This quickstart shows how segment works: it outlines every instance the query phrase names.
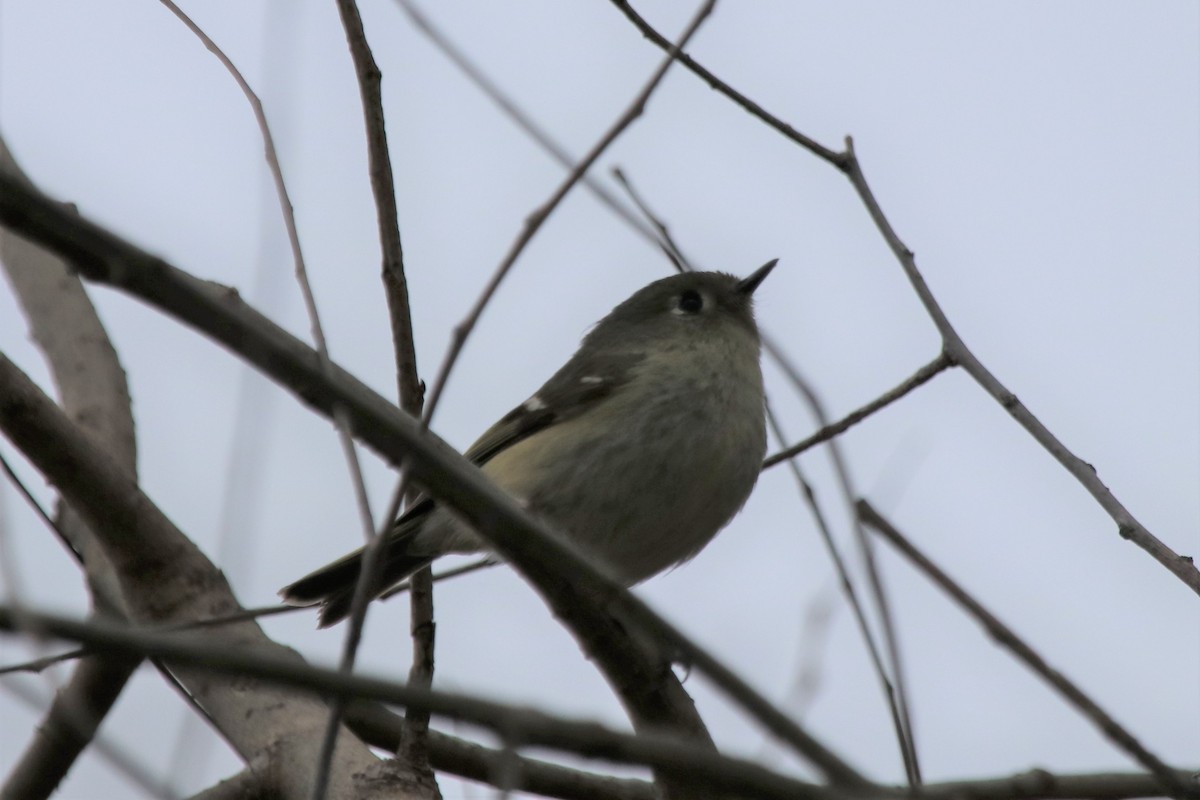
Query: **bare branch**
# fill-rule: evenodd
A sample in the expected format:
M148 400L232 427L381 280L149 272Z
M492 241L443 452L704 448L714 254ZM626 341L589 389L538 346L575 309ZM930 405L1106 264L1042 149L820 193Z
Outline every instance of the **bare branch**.
M261 101L232 61L215 42L178 7L170 0L159 1L180 19L218 59L230 73L252 107L264 144L266 158L276 189L293 255L296 278L303 298L316 348L323 367L328 368L329 358L326 340L308 275L296 225L294 212L268 122ZM364 479L347 423L341 410L335 408L331 414L351 476L365 536L369 542L374 534L374 522L371 516ZM339 708L331 709L312 797L324 798L333 749L338 737ZM350 626L343 658L346 670L352 668L362 623L360 616L357 626ZM399 242L397 229L395 245L398 254ZM408 343L411 349L411 330ZM403 309L407 313L407 301Z
M1165 790L1178 797L1200 797L1200 785L1181 781L1177 772L1151 753L1129 732L1070 680L1050 665L1032 648L937 566L883 517L864 499L859 499L857 509L864 523L874 529L981 624L992 638L1009 650L1100 729L1105 736L1156 776Z
M390 161L380 86L382 75L373 57L355 0L338 0L337 4L358 79L366 129L371 181L379 223L383 264L382 275L389 308L395 355L400 408L419 417L423 404L423 388L418 377L410 307L402 252L393 174ZM412 576L411 606L413 653L410 681L415 685L427 687L432 684L434 659L433 582L431 569L423 568ZM349 632L360 630L366 612L367 588L373 584L380 566L377 552L365 554L348 628ZM428 715L421 709L409 711L409 735L406 739L404 758L425 774L427 759L424 749L424 735L428 727ZM382 530L368 549L378 551L393 517L390 513L382 522ZM341 709L336 706L330 720L332 725ZM348 651L353 636L348 632Z
M120 579L132 618L145 621L175 622L213 616L239 608L222 574L200 552L146 497L131 478L85 438L18 368L0 354L0 428L50 480L89 525L105 549ZM207 672L172 666L172 671L221 728L224 735L248 762L271 753L280 791L288 798L305 798L312 783L319 732L326 718L324 705L310 699L298 698L271 686L226 681ZM399 764L379 762L360 742L344 732L337 752L332 797L386 796L405 780ZM291 660L300 661L294 653L271 642L255 624L243 623L204 631L205 647L214 651L228 648L242 652L285 652Z
M510 97L478 66L457 46L410 0L395 0L415 26L476 86L491 100L523 131L540 146L563 168L572 169L577 160ZM657 239L653 231L590 174L584 174L580 181L601 203L612 211L647 241L657 245Z
M800 483L811 508L828 551L837 571L843 591L852 609L891 717L907 778L912 787L920 785L920 772L907 702L907 695L890 608L875 561L871 544L852 509L852 526L868 578L870 593L881 621L891 669L886 668L845 562L835 544L830 529L816 502L813 489L800 473L798 466L793 459L789 464ZM828 425L828 416L819 395L780 346L771 337L763 335L763 347L774 359L823 427ZM830 439L828 451L844 501L851 507L855 495L850 476L838 442Z
M67 214L37 192L0 176L0 221L73 260L86 277L118 287L193 326L223 344L327 415L335 405L345 409L361 439L394 463L402 458L430 494L460 513L496 552L518 568L580 639L590 656L603 666L609 680L627 687L642 687L638 695L624 700L638 704L644 718L680 724L686 709L677 683L663 662L631 642L629 631L637 628L668 644L675 656L695 666L781 740L787 741L833 781L848 785L867 785L868 781L707 652L579 554L564 539L546 529L437 436L415 422L336 365L327 373L312 350L248 307L230 290L197 280L85 220Z
M516 759L516 781L510 788L570 800L662 800L654 785L646 781L617 778L571 768L490 748L431 729L428 739L428 750L431 763L437 770L495 786L503 761ZM361 738L373 746L392 751L399 749L403 737L404 719L377 703L366 701L351 701L347 707L346 724Z
M380 86L382 76L371 52L355 0L336 0L357 76L363 109L371 184L378 217L382 256L382 274L390 315L396 361L400 408L416 416L421 412L423 390L418 375L413 337L411 315L400 234L393 173L390 160Z
M1078 457L1057 439L1029 410L1026 406L985 367L965 344L944 313L916 266L913 252L905 246L891 226L866 182L851 139L847 137L845 171L873 220L901 265L915 291L942 337L945 352L974 379L990 395L1089 492L1117 524L1119 534L1142 548L1195 592L1200 595L1200 574L1191 557L1181 556L1152 534L1122 505L1100 479L1094 467Z
M136 442L127 379L116 352L82 284L59 257L7 231L0 231L0 260L24 312L34 338L48 362L59 391L64 412L93 442L111 455L119 469L136 476ZM50 796L91 741L138 665L138 659L111 659L100 656L81 659L66 686L58 693L33 738L10 773L3 791L30 800ZM119 615L126 611L115 572L103 546L69 505L61 503L54 521L34 502L40 514L82 564L95 609ZM31 186L4 141L0 138L0 172ZM26 498L32 503L32 495L21 485Z
M724 95L751 114L789 139L840 169L844 169L845 154L833 151L801 133L780 119L771 114L742 93L738 92L682 51L678 56L679 62L703 80L712 88ZM610 0L640 30L643 36L665 51L671 46L670 42L651 26L624 0Z
M1126 798L1159 797L1162 792L1161 782L1156 776L1142 773L1108 773L1060 775L1036 768L1028 772L1002 778L927 784L922 790L921 796L933 800L1018 800L1022 798L1060 798L1067 800L1082 798L1089 800L1122 800ZM1180 782L1196 785L1198 772L1178 770L1174 773Z
M720 755L692 741L652 731L631 735L615 731L597 723L564 719L526 708L508 706L472 696L423 689L398 683L309 666L298 659L261 649L213 647L207 639L196 639L194 634L160 634L102 621L77 621L54 615L29 612L15 613L0 605L0 629L14 630L23 625L31 632L76 641L111 652L156 657L183 666L191 673L205 671L250 679L347 698L371 699L400 706L423 705L438 717L480 725L521 746L538 746L616 762L669 769L696 790L704 788L752 793L764 799L839 800L860 795L846 787L837 791L781 775L743 759ZM857 787L882 800L900 800L902 794L879 787Z
M853 411L837 422L826 425L805 439L765 459L763 466L765 470L794 457L815 446L831 439L927 382L941 372L953 366L953 361L943 352L935 359L921 368L900 384L869 403Z

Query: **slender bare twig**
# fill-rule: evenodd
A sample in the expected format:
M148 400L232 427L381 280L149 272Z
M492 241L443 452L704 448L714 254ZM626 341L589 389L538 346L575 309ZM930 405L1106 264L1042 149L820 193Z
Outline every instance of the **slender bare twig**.
M1177 772L1151 753L1128 731L1075 684L1054 668L1037 652L936 565L865 500L861 498L857 504L858 512L864 523L876 531L974 618L992 637L1050 685L1089 720L1095 724L1107 738L1158 777L1163 788L1175 796L1200 797L1200 786L1181 781Z
M85 649L77 648L62 653L38 658L23 662L0 667L0 675L19 673L37 673L57 664L87 656L90 652Z
M1104 773L1059 775L1038 769L1010 776L924 784L916 797L932 800L1034 800L1038 798L1113 800L1162 796L1161 780L1149 773ZM520 756L521 776L528 781L519 788L540 794L572 800L658 800L652 784L643 781L614 779ZM492 773L495 760L503 756L499 751L433 731L430 738L432 763L441 771L485 782ZM361 701L352 704L347 714L347 725L374 747L394 750L400 738L401 718L376 703ZM1176 774L1182 782L1200 783L1200 771L1177 770Z
M914 254L904 245L887 219L867 183L854 149L852 138L846 137L846 174L890 248L900 263L913 288L942 337L945 351L960 366L990 395L1085 488L1117 524L1119 535L1139 546L1195 592L1200 595L1200 571L1190 557L1179 555L1151 533L1117 499L1100 479L1094 467L1077 456L1057 439L1024 404L985 367L963 341L937 302L916 266Z
M336 365L329 376L312 350L248 307L234 291L197 280L85 219L67 213L39 192L0 175L0 223L72 260L84 277L119 288L207 334L327 415L334 406L345 406L353 417L355 430L364 442L394 462L403 458L421 484L435 497L458 511L501 557L518 567L561 616L612 680L623 674L640 687L656 679L659 690L637 696L638 702L654 704L677 725L687 713L659 664L652 674L626 674L647 665L645 653L627 644L630 624L666 642L774 734L790 744L835 782L847 785L871 785L858 772L835 755L724 666L531 517L432 432L412 420ZM609 613L598 613L594 598L601 598Z
M379 551L378 543L383 542L383 535L375 533L375 527L355 442L350 435L350 423L344 407L336 406L333 410L334 418L338 420L338 430L346 433L339 436L347 462L352 471L353 481L362 529L368 538L368 550L377 557ZM334 750L338 742L344 703L341 698L334 698L331 702L311 795L314 800L324 800L333 764ZM366 589L369 585L360 580L354 596L357 602L352 610L351 624L347 626L341 657L339 663L339 670L349 675L353 670L367 612ZM325 359L327 370L329 362Z
M1064 800L1083 798L1090 800L1122 800L1126 798L1161 797L1162 787L1160 779L1149 773L1105 773L1062 775L1038 769L1027 772L1000 778L965 781L953 781L924 785L921 796L930 800L1018 800L1022 798L1060 798ZM1178 770L1174 773L1179 781L1196 785L1197 771Z
M220 47L171 0L159 1L183 22L230 73L252 107L264 144L265 155L275 186L293 256L296 278L302 294L319 360L324 369L328 369L330 362L326 340L306 267L295 219L294 210L262 103L236 66ZM351 475L355 496L365 535L368 541L374 536L374 522L370 512L364 478L346 416L336 407L331 415ZM322 755L313 790L313 797L319 799L325 795L334 744L337 740L339 714L336 706L331 712ZM346 670L352 667L362 624L361 618L357 626L349 626L343 660ZM398 253L399 239L397 230L395 246Z
M466 695L429 690L389 681L312 667L296 659L237 647L212 647L210 641L190 639L189 635L155 633L105 621L80 621L49 614L31 612L16 614L0 605L0 629L13 630L22 624L29 632L75 641L113 653L158 657L170 663L312 691L329 696L370 699L401 706L422 704L438 717L479 725L526 746L536 746L601 759L645 766L671 768L696 786L750 793L766 798L807 798L837 800L847 794L778 774L748 761L719 754L678 737L651 732L632 735L618 732L594 722L571 720ZM899 800L899 793L874 786L870 795L886 800Z
M662 218L653 212L621 168L615 166L611 171L614 178L627 194L644 217L653 225L656 234L654 242L666 256L678 273L696 269L683 253Z
M415 26L478 88L491 100L522 130L563 167L571 170L578 161L527 113L488 76L486 71L473 63L463 50L456 45L410 0L395 0ZM585 174L580 181L600 202L628 224L630 228L651 243L658 244L654 232L607 190L602 183L589 174Z
M711 87L789 139L840 169L844 169L846 155L827 148L768 112L742 93L738 92L688 55L681 52L678 57L679 62L703 80ZM643 35L661 49L666 50L671 43L651 26L624 0L612 0L613 4L635 25Z
M907 702L907 694L890 607L875 562L870 542L853 512L851 522L867 574L870 593L881 621L890 664L890 674L886 668L845 564L823 519L817 515L818 525L839 575L842 587L854 614L891 716L907 777L914 788L920 783L920 772ZM815 390L784 351L771 337L763 335L763 346L803 398L823 428L830 423L823 403ZM830 439L828 451L844 501L851 507L855 495L850 475L837 440ZM813 497L811 486L803 482L807 495ZM811 502L814 514L818 514L814 497Z
M171 0L159 0L161 4L179 19L219 61L230 74L250 104L263 140L264 154L275 188L291 250L297 275L301 278L300 283L313 328L314 339L318 344L318 350L323 350L325 346L324 336L320 326L310 288L307 281L305 264L295 219L294 211L263 104L237 67L218 45L183 11Z
M162 631L180 631L234 624L265 617L304 611L304 606L280 605L246 609L233 613L184 623L161 626ZM0 667L0 675L21 672L39 672L58 663L83 657L92 654L86 649L77 649L58 654ZM432 579L436 583L487 568L496 566L501 563L489 558L483 558L458 567L434 574ZM385 598L409 591L410 585L404 581L381 597Z
M83 556L62 529L58 523L45 509L38 501L6 459L0 453L0 471L3 471L10 482L18 491L33 511L56 536L64 547L72 556L78 564L83 565Z
M363 108L372 188L378 217L383 258L382 276L388 304L396 363L399 404L409 414L420 415L423 403L423 388L418 377L409 298L402 251L393 173L389 153L381 91L382 75L373 57L355 0L338 0L337 4L357 76ZM435 637L432 570L422 567L412 578L413 590L410 594L413 659L409 682L424 687L432 686ZM428 729L428 716L421 708L409 711L409 734L405 748L407 760L419 768L427 759L423 753L424 732ZM377 552L369 556L365 555L358 582L364 591L375 582L380 563ZM361 628L365 605L352 609L349 630ZM385 516L383 531L368 548L377 550L383 544L391 519Z
M630 105L575 167L546 202L528 216L520 232L467 316L454 329L450 345L432 386L424 412L426 423L432 417L450 373L466 340L503 279L531 240L565 197L610 145L643 113L651 95L659 85L678 55L712 11L716 0L706 0L690 21L677 43L668 46L666 57Z
M423 391L418 375L410 306L398 218L394 178L389 153L381 91L382 76L371 51L355 0L336 0L358 81L363 111L371 186L377 214L382 256L382 275L389 310L397 370L399 406L410 414L418 415L421 410Z
M932 379L939 373L953 366L953 362L944 351L937 358L920 368L912 375L897 386L839 420L823 427L805 439L774 454L765 459L763 465L764 470L790 459L815 446L831 439Z

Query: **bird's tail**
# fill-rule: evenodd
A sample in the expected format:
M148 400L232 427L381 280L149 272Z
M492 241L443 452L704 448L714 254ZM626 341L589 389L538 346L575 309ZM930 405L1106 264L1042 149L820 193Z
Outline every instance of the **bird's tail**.
M349 616L354 593L361 571L364 550L360 549L304 577L280 590L279 594L285 603L299 606L320 605L319 624L321 628L332 626ZM382 561L378 569L378 578L368 590L369 599L374 599L421 568L431 563L434 556L408 553L413 526L402 523L387 534L380 557Z

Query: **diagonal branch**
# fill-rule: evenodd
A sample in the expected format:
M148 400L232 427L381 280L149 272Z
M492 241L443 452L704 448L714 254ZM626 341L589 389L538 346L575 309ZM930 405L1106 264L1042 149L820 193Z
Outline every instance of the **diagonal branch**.
M942 337L945 352L990 395L1085 488L1117 524L1119 534L1142 548L1195 592L1200 595L1200 573L1191 557L1179 555L1151 533L1117 499L1100 479L1094 467L1074 454L1005 386L985 367L963 341L937 302L916 266L914 254L899 238L887 219L867 183L854 149L852 139L846 138L846 174L890 248L900 263L914 290Z
M862 521L875 530L982 625L992 638L1009 650L1097 726L1106 737L1158 777L1163 788L1176 797L1200 798L1200 786L1188 784L1180 780L1177 773L1144 747L1135 737L1069 679L1052 667L1030 646L938 567L863 498L856 505Z
M805 135L769 112L745 95L737 91L685 53L678 54L679 62L714 89L792 141L840 169L844 169L845 154L834 151ZM669 41L656 30L630 6L627 0L611 0L616 7L632 22L645 37L661 49L666 50L671 46Z
M832 535L816 502L811 486L800 476L798 468L792 461L793 470L800 481L839 577L843 592L850 604L873 666L880 683L895 732L907 778L912 789L917 789L922 781L913 733L904 673L890 603L884 589L871 544L856 516L851 517L855 537L867 576L867 584L883 629L884 644L887 649L889 671L885 668L879 647L872 633L845 563L833 540ZM827 425L829 418L821 399L813 387L783 350L769 337L763 337L764 349L772 356L822 425ZM830 440L828 451L844 501L851 507L856 493L838 441Z
M67 214L41 194L0 176L0 221L72 260L87 278L116 286L198 329L251 363L327 416L335 406L344 408L358 437L394 463L402 460L425 489L462 515L489 545L524 574L583 644L640 719L681 730L694 723L698 734L703 728L665 661L666 652L653 657L631 640L631 627L667 644L675 656L693 665L780 739L790 744L832 781L847 785L869 785L867 780L716 659L579 554L564 539L546 529L437 436L401 412L336 365L326 371L312 350L245 305L234 291L195 279L88 221Z
M0 261L23 309L34 339L46 358L58 388L64 412L118 462L119 468L131 475L136 475L136 442L128 385L120 360L82 284L58 257L15 235L0 230ZM33 800L51 795L90 742L141 660L90 655L79 662L67 684L56 695L34 737L10 773L3 788L4 794ZM69 505L60 503L56 521L50 524L81 561L95 609L117 613L124 612L116 574L99 541ZM23 182L29 182L5 144L0 138L0 172Z
M481 91L509 118L559 164L572 170L577 160L491 79L485 70L480 67L421 11L412 0L395 0L415 26ZM634 231L651 243L657 245L657 236L642 220L623 204L599 181L590 174L584 174L581 179L582 184L605 206L618 216Z
M693 790L718 789L771 800L842 800L869 795L884 800L901 800L902 793L880 787L859 787L853 792L821 786L780 774L745 759L717 754L698 743L655 730L634 735L619 732L594 722L556 717L529 708L509 706L475 696L424 689L390 681L310 666L296 658L248 648L217 648L192 634L164 634L101 621L78 621L56 615L31 612L16 613L0 605L0 630L23 630L71 640L123 654L153 656L188 667L188 671L230 675L326 695L375 700L400 706L423 705L438 717L481 726L518 745L572 752L588 757L643 766L668 768L679 774Z
M132 619L162 623L192 620L232 611L239 607L223 576L140 490L134 480L91 442L10 360L0 354L0 428L75 508L102 544L119 577ZM274 686L245 680L231 681L207 672L169 664L175 676L220 729L223 735L249 764L268 758L281 796L303 799L312 783L315 757L326 714L325 707L315 699L295 696ZM348 732L343 732L337 753L331 798L390 797L404 780L403 767L396 762L380 762ZM257 625L248 622L203 632L203 648L212 652L275 653L298 664L299 657L269 640ZM109 657L138 654L127 650L105 650ZM314 355L314 369L322 369Z
M953 366L953 361L943 352L932 361L918 369L915 373L900 384L836 422L824 426L808 437L766 458L763 464L765 470L789 460L813 447L839 435L876 412L889 405L930 380L941 372Z

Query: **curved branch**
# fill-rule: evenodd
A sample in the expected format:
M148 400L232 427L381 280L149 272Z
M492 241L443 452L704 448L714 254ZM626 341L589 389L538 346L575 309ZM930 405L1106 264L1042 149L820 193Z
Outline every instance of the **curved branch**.
M437 436L408 417L336 365L326 370L308 347L245 305L232 290L197 280L85 220L67 215L42 195L0 176L0 220L71 259L87 278L116 286L208 334L328 416L335 406L344 409L358 437L395 464L402 460L422 487L460 513L492 548L522 572L578 637L615 685L625 688L624 701L636 705L641 719L684 730L690 704L667 664L673 657L693 664L781 740L789 743L831 780L844 785L870 785L866 779L708 653L597 568L559 536L546 529ZM646 636L631 637L631 628L665 644L670 652L647 653Z
M139 489L136 483L99 449L11 362L0 353L0 428L76 509L100 541L119 576L131 619L164 623L192 620L233 611L239 607L224 577ZM203 670L169 664L173 673L249 764L269 754L278 789L285 798L307 798L314 776L315 757L327 714L324 705L312 698L297 697L274 686L241 679L234 682ZM331 798L387 797L406 780L399 762L379 762L362 743L343 730L335 761ZM256 624L248 622L203 632L204 650L273 653L281 660L301 661L293 652L270 641ZM109 656L139 655L132 650L103 650Z
M1009 650L1093 723L1109 739L1157 777L1165 789L1177 797L1200 798L1200 786L1180 780L1176 772L1147 749L1129 732L1073 682L1051 666L1030 646L939 568L864 499L859 499L857 509L861 520L876 531L970 614L996 641Z
M187 667L187 672L231 675L336 697L370 699L401 706L421 705L440 717L478 725L495 732L514 747L534 746L577 753L586 757L668 769L696 792L708 789L733 791L767 800L846 800L869 796L883 800L902 800L902 793L881 787L827 788L777 773L744 759L717 754L695 742L656 730L630 735L593 722L556 717L532 709L510 706L474 696L423 689L390 681L309 666L293 656L241 647L218 648L192 634L164 634L101 621L77 621L56 615L14 611L0 605L0 630L25 630L100 647L110 652L157 657Z
M33 337L46 359L57 386L64 412L130 475L136 475L136 441L127 379L116 352L79 278L56 256L6 231L0 231L0 262L23 309ZM136 669L141 659L113 659L98 655L83 658L75 668L68 683L57 694L36 734L4 782L3 793L32 800L50 796L89 744ZM54 529L81 560L94 608L122 615L125 608L116 574L102 546L71 506L60 502ZM0 138L0 172L28 184L28 180L4 142Z

